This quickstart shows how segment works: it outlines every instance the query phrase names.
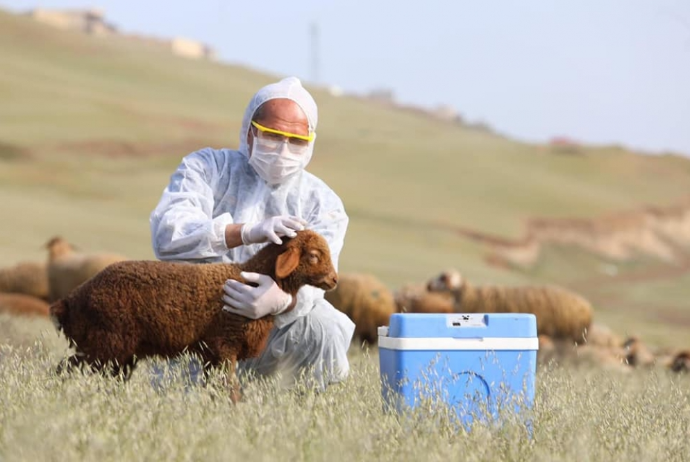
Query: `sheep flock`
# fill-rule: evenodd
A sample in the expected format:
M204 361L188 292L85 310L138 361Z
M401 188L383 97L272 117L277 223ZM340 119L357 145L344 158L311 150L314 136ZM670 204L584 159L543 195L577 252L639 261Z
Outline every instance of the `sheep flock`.
M44 261L25 261L0 269L0 315L50 318L77 350L77 354L66 359L56 370L84 362L96 368L110 360L133 369L133 359L154 355L170 356L185 350L195 351L196 344L212 345L197 352L211 365L258 355L264 346L273 321L251 321L222 311L222 283L228 278L239 279L242 265L210 264L201 265L148 261L135 261L114 252L84 252L60 236L54 236L45 243L46 257ZM690 368L690 349L674 348L655 349L648 346L636 335L625 337L596 321L593 306L581 295L556 285L529 285L519 286L477 285L468 280L456 269L446 269L425 282L406 284L392 290L372 273L334 273L325 245L323 274L304 275L297 286L283 287L289 293L308 283L325 289L325 299L355 323L353 347L375 347L378 337L377 328L387 324L392 313L533 313L536 317L539 342L538 364L589 365L626 372L636 368L664 367L674 372L687 372ZM273 252L271 263L259 270L279 280L276 259L279 255ZM157 291L158 300L147 295L147 284L159 287L177 287L173 292ZM163 307L176 305L190 316L177 318ZM91 318L107 319L114 310L124 310L126 323L121 312L107 323L91 322ZM167 342L181 331L190 333L178 342ZM184 296L172 297L180 292L179 281L185 281ZM150 351L137 351L136 344L151 345ZM144 313L144 309L157 310L155 319ZM132 335L130 345L123 343L124 334ZM132 325L140 325L139 331L129 330ZM127 279L129 284L118 285L118 281ZM303 264L299 263L299 272L304 272ZM244 262L255 269L256 263ZM96 306L102 311L93 315ZM107 339L117 339L111 345Z

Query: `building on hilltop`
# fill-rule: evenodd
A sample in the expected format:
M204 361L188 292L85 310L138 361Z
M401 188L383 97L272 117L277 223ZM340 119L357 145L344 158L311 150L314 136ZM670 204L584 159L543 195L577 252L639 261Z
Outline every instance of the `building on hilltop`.
M212 48L205 44L191 39L180 37L175 37L170 43L171 50L174 54L188 58L199 59L215 60L215 52Z
M102 36L118 36L138 41L145 45L149 45L157 49L164 50L183 57L197 59L216 60L214 49L204 43L183 37L177 37L171 40L139 35L129 35L121 34L116 26L106 21L103 10L94 8L81 10L56 10L40 8L27 11L26 15L41 23L64 30L78 31L89 35Z
M28 11L27 15L37 21L60 29L79 31L91 35L113 35L118 33L117 27L112 24L105 21L103 10L93 8L84 10L51 10L38 8Z

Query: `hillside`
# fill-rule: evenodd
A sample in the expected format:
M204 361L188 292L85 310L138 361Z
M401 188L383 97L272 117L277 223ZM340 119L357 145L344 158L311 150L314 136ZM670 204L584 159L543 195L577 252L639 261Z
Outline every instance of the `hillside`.
M617 147L585 147L576 155L553 152L546 147L520 143L487 132L350 97L336 98L317 88L312 89L320 110L319 138L310 169L339 192L352 219L340 270L374 272L393 288L405 282L424 280L445 267L456 266L474 281L507 283L549 281L576 287L595 301L602 320L649 335L660 342L685 336L690 322L690 275L685 254L690 237L685 202L690 194L690 160L676 156L642 156ZM243 109L255 90L276 78L235 66L180 58L123 38L94 38L77 33L58 31L0 10L0 199L3 203L0 224L0 266L29 258L45 258L41 245L58 233L87 249L109 249L137 258L152 258L147 219L175 167L186 153L205 146L236 146ZM671 210L681 206L679 225L672 230L671 260L639 250L646 242L645 223L611 216L643 216L648 206ZM622 258L577 242L543 238L555 234L572 234L572 229L619 229L620 219L630 224L612 240L623 239L628 252ZM526 265L511 259L507 248L527 251L536 245L541 249ZM605 270L616 265L616 280ZM626 274L649 274L639 280ZM668 232L657 237L668 241Z

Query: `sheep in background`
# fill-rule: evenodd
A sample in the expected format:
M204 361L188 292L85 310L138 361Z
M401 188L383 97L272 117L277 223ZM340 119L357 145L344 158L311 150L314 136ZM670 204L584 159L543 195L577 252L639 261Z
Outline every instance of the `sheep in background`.
M56 325L76 348L77 353L64 361L67 368L84 363L99 371L110 362L110 373L130 376L136 360L156 355L170 358L185 351L200 354L207 373L210 367L229 365L225 379L233 377L237 361L258 356L265 347L273 324L273 315L253 320L223 310L223 286L227 278L246 282L241 276L241 271L262 273L271 276L282 290L294 296L303 285L311 285L329 291L337 285L337 274L333 266L328 245L325 239L311 230L298 231L295 238L283 238L283 245L268 244L243 264L216 263L193 264L158 261L126 261L114 263L51 306L50 312ZM236 402L239 398L239 390L234 385L231 389L231 399Z
M0 313L5 313L14 315L29 316L48 317L50 305L46 301L30 295L15 293L0 293Z
M113 263L128 260L124 256L110 253L84 253L77 251L75 247L61 237L54 237L46 244L49 254L47 269L47 275L49 287L49 301L54 302L66 296L74 289Z
M672 360L669 366L672 371L677 373L684 372L690 372L690 350L684 350L677 353Z
M546 335L538 335L538 344L539 348L537 352L537 361L540 363L547 363L558 358L559 354L559 349L558 347L552 338Z
M454 300L449 294L443 293L426 292L410 293L403 294L396 293L395 298L396 311L403 313L454 313Z
M540 364L546 364L552 362L561 365L565 365L595 367L624 372L629 372L633 369L628 366L625 358L626 352L622 347L614 348L603 347L592 344L577 345L573 340L563 339L554 339L545 335L539 335L539 350L537 353L537 359Z
M632 371L632 368L626 363L624 350L620 348L605 348L589 345L579 345L573 348L573 358L565 358L576 364L584 364L584 365L601 367L608 370L614 370L627 373Z
M612 331L609 327L599 323L593 322L584 334L584 340L585 344L607 348L618 348L623 346L623 339Z
M428 282L428 290L432 292L444 292L453 294L455 312L473 313L531 313L537 315L537 334L544 334L554 338L566 338L579 342L583 342L583 335L592 323L592 308L589 302L578 295L555 286L509 286L501 287L488 285L482 286L473 286L455 270L448 270Z
M452 296L446 293L433 293L428 291L426 284L406 284L398 288L394 293L394 299L396 307L396 311L400 313L452 313L454 304Z
M334 307L347 315L355 324L354 337L369 344L376 344L378 337L377 330L379 326L388 326L390 315L396 312L396 307L392 292L377 278L370 274L345 273L339 275L338 286L333 290L325 293L325 299L331 303Z
M636 336L631 336L623 343L623 347L626 353L625 357L628 364L634 367L647 367L655 365L656 359L654 355L642 341Z
M45 262L20 262L13 266L0 269L0 293L16 293L28 295L44 300L48 300L49 296L49 286Z

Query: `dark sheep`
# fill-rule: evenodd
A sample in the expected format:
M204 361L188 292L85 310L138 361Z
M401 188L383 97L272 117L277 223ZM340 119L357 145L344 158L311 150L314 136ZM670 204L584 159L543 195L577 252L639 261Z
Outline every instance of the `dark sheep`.
M677 353L674 357L670 365L670 369L674 372L690 372L690 350L684 350Z
M50 311L55 323L76 349L76 353L58 367L58 371L84 363L96 370L103 370L108 363L110 373L128 378L135 366L136 360L152 356L172 357L187 351L200 355L204 362L206 374L213 367L227 365L226 379L233 378L237 361L258 356L266 345L269 333L273 326L273 315L254 320L222 310L223 285L228 278L244 282L240 272L256 272L271 276L282 290L294 296L303 285L310 285L329 291L337 286L337 277L326 240L314 231L304 230L291 239L284 237L282 245L268 244L249 260L241 264L221 263L195 264L154 261L125 261L112 264L51 306ZM230 390L233 401L239 400L239 390L234 385Z

